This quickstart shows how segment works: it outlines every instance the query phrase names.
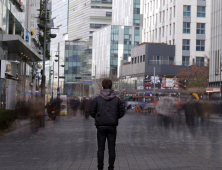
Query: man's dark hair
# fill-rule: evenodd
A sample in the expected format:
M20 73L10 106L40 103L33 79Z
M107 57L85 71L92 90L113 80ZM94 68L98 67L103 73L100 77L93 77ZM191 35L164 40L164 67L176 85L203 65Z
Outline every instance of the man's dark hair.
M112 81L109 79L105 79L102 81L102 85L103 89L111 89L112 87Z

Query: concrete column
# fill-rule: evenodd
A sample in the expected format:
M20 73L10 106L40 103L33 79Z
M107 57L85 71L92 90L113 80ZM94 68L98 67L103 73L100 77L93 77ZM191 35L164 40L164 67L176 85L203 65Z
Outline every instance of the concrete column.
M13 35L15 35L16 24L17 23L13 22Z
M12 80L6 80L6 109L13 110L15 110L15 106L16 94L16 81Z

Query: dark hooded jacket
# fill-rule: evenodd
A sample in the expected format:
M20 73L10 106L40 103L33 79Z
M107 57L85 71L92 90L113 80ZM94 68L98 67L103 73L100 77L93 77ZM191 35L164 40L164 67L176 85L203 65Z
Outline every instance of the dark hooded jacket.
M93 101L89 110L90 115L94 118L95 118L95 124L97 127L102 126L118 126L118 119L122 118L124 115L124 111L125 113L124 107L120 99L115 95L114 90L110 89L102 89L100 95L96 97Z

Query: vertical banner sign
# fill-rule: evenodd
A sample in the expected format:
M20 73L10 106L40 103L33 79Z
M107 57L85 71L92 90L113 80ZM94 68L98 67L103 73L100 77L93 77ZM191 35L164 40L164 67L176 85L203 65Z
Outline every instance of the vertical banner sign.
M67 95L60 95L60 99L62 100L61 106L60 115L67 115Z
M45 106L49 101L50 103L50 99L51 95L49 94L45 94ZM47 110L46 108L45 111L45 115L48 115Z

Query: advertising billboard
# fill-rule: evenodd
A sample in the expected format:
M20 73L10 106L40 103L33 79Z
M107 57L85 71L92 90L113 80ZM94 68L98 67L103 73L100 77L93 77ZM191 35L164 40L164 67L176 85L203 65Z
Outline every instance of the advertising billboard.
M145 89L153 89L154 87L154 83L155 85L155 89L162 89L171 88L178 89L178 85L177 78L167 78L163 76L154 76L156 77L152 76L146 75L144 81L144 85Z

